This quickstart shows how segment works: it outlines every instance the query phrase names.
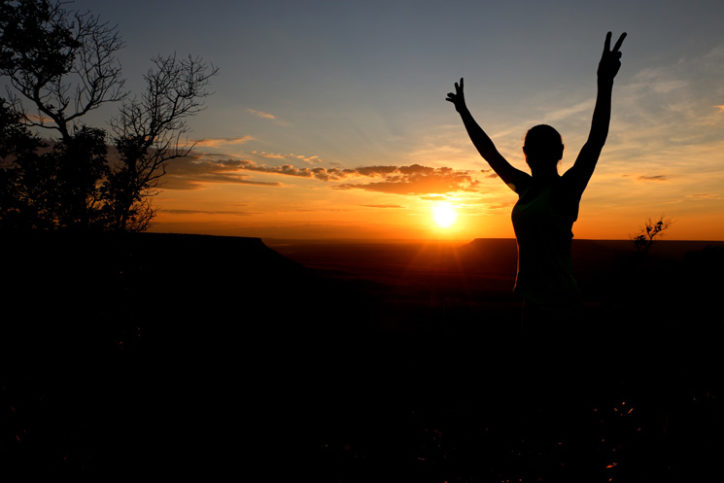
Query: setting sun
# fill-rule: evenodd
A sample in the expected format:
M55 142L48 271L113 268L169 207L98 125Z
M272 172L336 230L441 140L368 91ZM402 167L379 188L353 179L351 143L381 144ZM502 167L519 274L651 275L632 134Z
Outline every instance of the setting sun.
M442 228L449 228L456 222L457 218L457 213L454 207L448 203L439 203L432 208L433 219L438 226Z

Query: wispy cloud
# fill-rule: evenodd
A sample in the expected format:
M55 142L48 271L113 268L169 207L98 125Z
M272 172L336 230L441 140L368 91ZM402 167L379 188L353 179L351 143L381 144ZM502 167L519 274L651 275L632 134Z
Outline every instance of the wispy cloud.
M687 195L687 198L695 200L721 200L722 198L723 197L719 194L715 193L695 193Z
M198 147L216 147L226 145L232 145L243 144L254 139L253 137L248 135L237 137L215 138L208 138L193 140L191 143Z
M375 208L404 208L404 207L400 205L390 204L372 204L368 205L360 205L364 207Z
M317 155L306 155L291 153L284 154L280 153L273 153L254 150L250 153L258 156L269 159L289 159L294 160L298 159L310 164L316 164L322 162L322 159Z
M204 183L223 183L276 186L280 184L247 179L248 175L239 173L243 162L236 160L214 160L207 157L203 158L197 155L179 158L168 164L166 174L162 179L159 187L164 189L185 190L197 189Z
M665 175L641 175L636 179L644 181L665 181L669 180L669 177Z
M31 122L33 123L44 124L48 124L53 122L51 118L43 115L41 114L25 114L24 116L26 120Z
M479 183L470 171L455 170L448 167L428 167L416 164L405 166L366 166L355 168L346 168L300 167L289 164L271 166L244 159L221 159L197 155L179 159L169 164L162 188L171 189L197 189L201 183L229 183L279 186L279 183L252 180L244 171L275 175L314 179L327 182L357 179L353 182L337 183L331 186L336 189L358 189L389 193L417 195L441 194L458 191L474 191Z
M548 113L544 118L544 122L553 122L568 118L579 114L592 112L594 104L594 99L587 99L573 105L558 109Z
M291 123L282 119L277 115L270 113L258 110L251 108L247 108L246 111L251 114L257 117L271 121L277 125L286 127L291 126Z
M289 156L290 156L303 161L310 164L318 163L322 161L317 155L305 156L306 155L292 154L290 152Z
M253 114L258 117L266 119L274 120L278 118L273 114L257 110L249 108L247 108L247 111Z
M239 160L239 169L263 173L308 178L315 178L324 181L326 181L344 176L344 170L319 168L300 168L290 164L286 164L279 166L275 166L261 165L249 160Z
M365 183L348 183L337 186L338 189L358 189L388 193L414 195L437 194L460 191L471 191L475 189L479 182L475 180L469 171L458 171L448 167L432 168L415 164L408 166L375 166L355 169L356 173L365 176L381 177L381 181Z
M270 153L262 151L258 151L254 150L250 152L255 155L270 159L285 159L285 155L278 153Z
M159 212L171 214L186 215L194 215L198 214L207 215L230 215L247 216L252 213L246 212L235 211L217 210L199 210L177 209L160 209Z

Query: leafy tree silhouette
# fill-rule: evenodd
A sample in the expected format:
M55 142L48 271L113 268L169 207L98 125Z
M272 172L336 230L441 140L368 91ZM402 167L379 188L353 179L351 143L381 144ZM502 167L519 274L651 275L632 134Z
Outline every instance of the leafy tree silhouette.
M26 225L31 220L43 220L47 218L42 212L46 209L48 187L41 187L35 173L42 164L40 155L36 151L45 145L39 138L30 132L22 122L22 116L9 105L5 99L0 98L0 228L12 230L37 229L46 227Z
M178 59L175 55L152 58L154 66L145 76L146 92L122 105L118 117L111 122L112 140L120 159L109 159L106 130L84 125L82 117L104 104L128 99L116 54L123 45L118 29L90 13L71 13L65 10L61 1L37 0L18 0L0 2L0 75L10 81L11 102L2 99L2 184L4 190L1 223L5 229L145 231L154 214L149 199L169 160L188 154L193 146L179 142L187 130L186 120L203 108L202 99L210 94L205 88L218 69L197 58ZM60 138L46 145L27 128L56 130ZM28 113L30 105L36 113Z

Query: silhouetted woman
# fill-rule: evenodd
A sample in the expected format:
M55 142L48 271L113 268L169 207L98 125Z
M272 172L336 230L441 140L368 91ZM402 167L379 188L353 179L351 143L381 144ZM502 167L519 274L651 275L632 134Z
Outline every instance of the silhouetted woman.
M577 218L581 196L594 170L608 133L613 81L620 67L620 47L627 33L620 36L614 47L610 48L611 32L608 32L598 70L598 92L590 133L573 166L561 176L556 169L564 148L560 134L551 126L539 125L530 129L526 135L523 148L532 175L514 168L498 151L491 140L473 118L465 104L462 77L455 85L456 93L448 93L447 100L453 103L460 114L471 140L482 156L503 181L520 196L512 211L512 219L518 245L518 270L514 291L524 299L523 323L544 320L564 321L572 317L579 300L579 290L572 273L571 245L573 224Z

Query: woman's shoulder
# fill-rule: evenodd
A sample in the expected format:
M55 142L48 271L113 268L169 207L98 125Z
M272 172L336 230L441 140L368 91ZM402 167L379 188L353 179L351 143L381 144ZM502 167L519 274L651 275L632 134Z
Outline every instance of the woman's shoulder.
M526 176L520 176L516 179L514 183L509 184L509 187L521 197L522 197L532 189L535 185L534 178L530 175L526 173L522 173Z

